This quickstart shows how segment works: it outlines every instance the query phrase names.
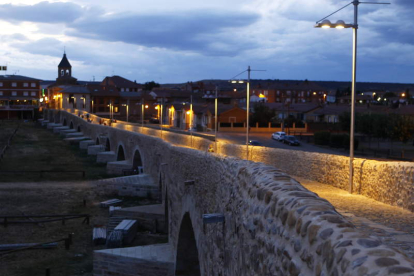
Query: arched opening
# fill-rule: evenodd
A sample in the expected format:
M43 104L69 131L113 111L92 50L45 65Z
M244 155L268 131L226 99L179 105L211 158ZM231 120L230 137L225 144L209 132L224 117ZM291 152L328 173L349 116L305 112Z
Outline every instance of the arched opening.
M81 132L81 128L82 127L78 126L77 131L80 132Z
M133 165L133 170L137 172L137 174L142 174L143 172L143 165L141 157L139 150L136 150L134 154Z
M119 145L118 149L117 160L117 161L121 161L125 160L125 155L124 150L122 145Z
M165 217L164 219L165 223L165 227L164 232L168 234L169 226L169 204L168 195L168 191L166 188L165 199L165 207L164 205ZM167 237L168 239L168 236Z
M106 142L105 151L110 151L111 147L110 146L110 142L108 138L107 137Z
M201 276L198 255L198 251L193 228L191 220L189 213L186 213L183 218L180 229L177 250L177 254L175 275L192 276Z
M73 123L72 121L70 124L70 129L73 129L74 128Z
M96 145L99 145L100 144L99 137L97 137L96 140Z
M160 196L160 201L162 204L162 189L163 191L162 186L162 175L160 172L159 177L159 190L161 191Z
M63 126L66 126L67 124L67 122L65 118L63 121Z

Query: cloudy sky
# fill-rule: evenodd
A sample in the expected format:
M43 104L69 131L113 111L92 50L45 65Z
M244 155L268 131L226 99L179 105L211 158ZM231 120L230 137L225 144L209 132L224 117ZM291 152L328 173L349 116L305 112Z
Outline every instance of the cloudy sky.
M352 61L352 30L317 29L313 28L316 21L347 4L350 0L163 0L74 0L70 1L54 0L45 1L31 0L0 0L0 65L8 64L9 72L44 79L53 79L57 77L57 66L63 54L64 46L73 68L73 75L81 80L101 80L108 75L120 75L138 82L154 81L164 83L194 81L202 79L229 79L250 66L254 69L262 69L266 72L252 72L252 78L270 79L350 80ZM403 82L414 83L414 0L388 0L392 5L360 5L360 24L358 46L358 81ZM354 9L350 6L329 18L334 21L342 19L351 24Z

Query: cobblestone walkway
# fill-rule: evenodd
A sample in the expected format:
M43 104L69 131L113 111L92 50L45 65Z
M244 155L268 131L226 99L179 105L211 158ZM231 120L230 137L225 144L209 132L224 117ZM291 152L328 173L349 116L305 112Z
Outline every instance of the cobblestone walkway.
M363 232L369 235L375 236L381 240L386 244L399 250L407 254L410 258L414 260L414 213L402 209L398 207L391 206L360 195L349 194L348 192L331 186L314 181L307 180L299 177L295 177L303 186L329 201L336 209L340 213L347 218L359 229Z

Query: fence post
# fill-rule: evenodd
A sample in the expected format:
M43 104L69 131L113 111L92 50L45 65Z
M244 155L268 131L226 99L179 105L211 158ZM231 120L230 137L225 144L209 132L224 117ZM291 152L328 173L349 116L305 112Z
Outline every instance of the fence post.
M50 276L50 268L46 268L45 273L46 276Z

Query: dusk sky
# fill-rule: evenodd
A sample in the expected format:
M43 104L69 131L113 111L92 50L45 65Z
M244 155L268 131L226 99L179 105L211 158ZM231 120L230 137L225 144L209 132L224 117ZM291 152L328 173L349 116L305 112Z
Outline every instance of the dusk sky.
M48 80L57 78L57 66L63 54L64 46L73 68L73 75L80 80L100 80L109 75L118 75L141 83L153 80L160 83L175 83L208 79L229 79L250 66L254 69L263 69L267 72L252 72L252 79L297 79L350 81L352 58L352 29L314 29L315 22L350 2L338 0L200 0L123 0L113 1L91 0L55 1L20 0L7 1L0 0L0 65L8 65L8 74L18 74ZM360 5L360 23L358 47L358 81L414 83L414 0L388 0L392 5ZM340 19L352 24L353 16L353 5L328 18L334 22Z

